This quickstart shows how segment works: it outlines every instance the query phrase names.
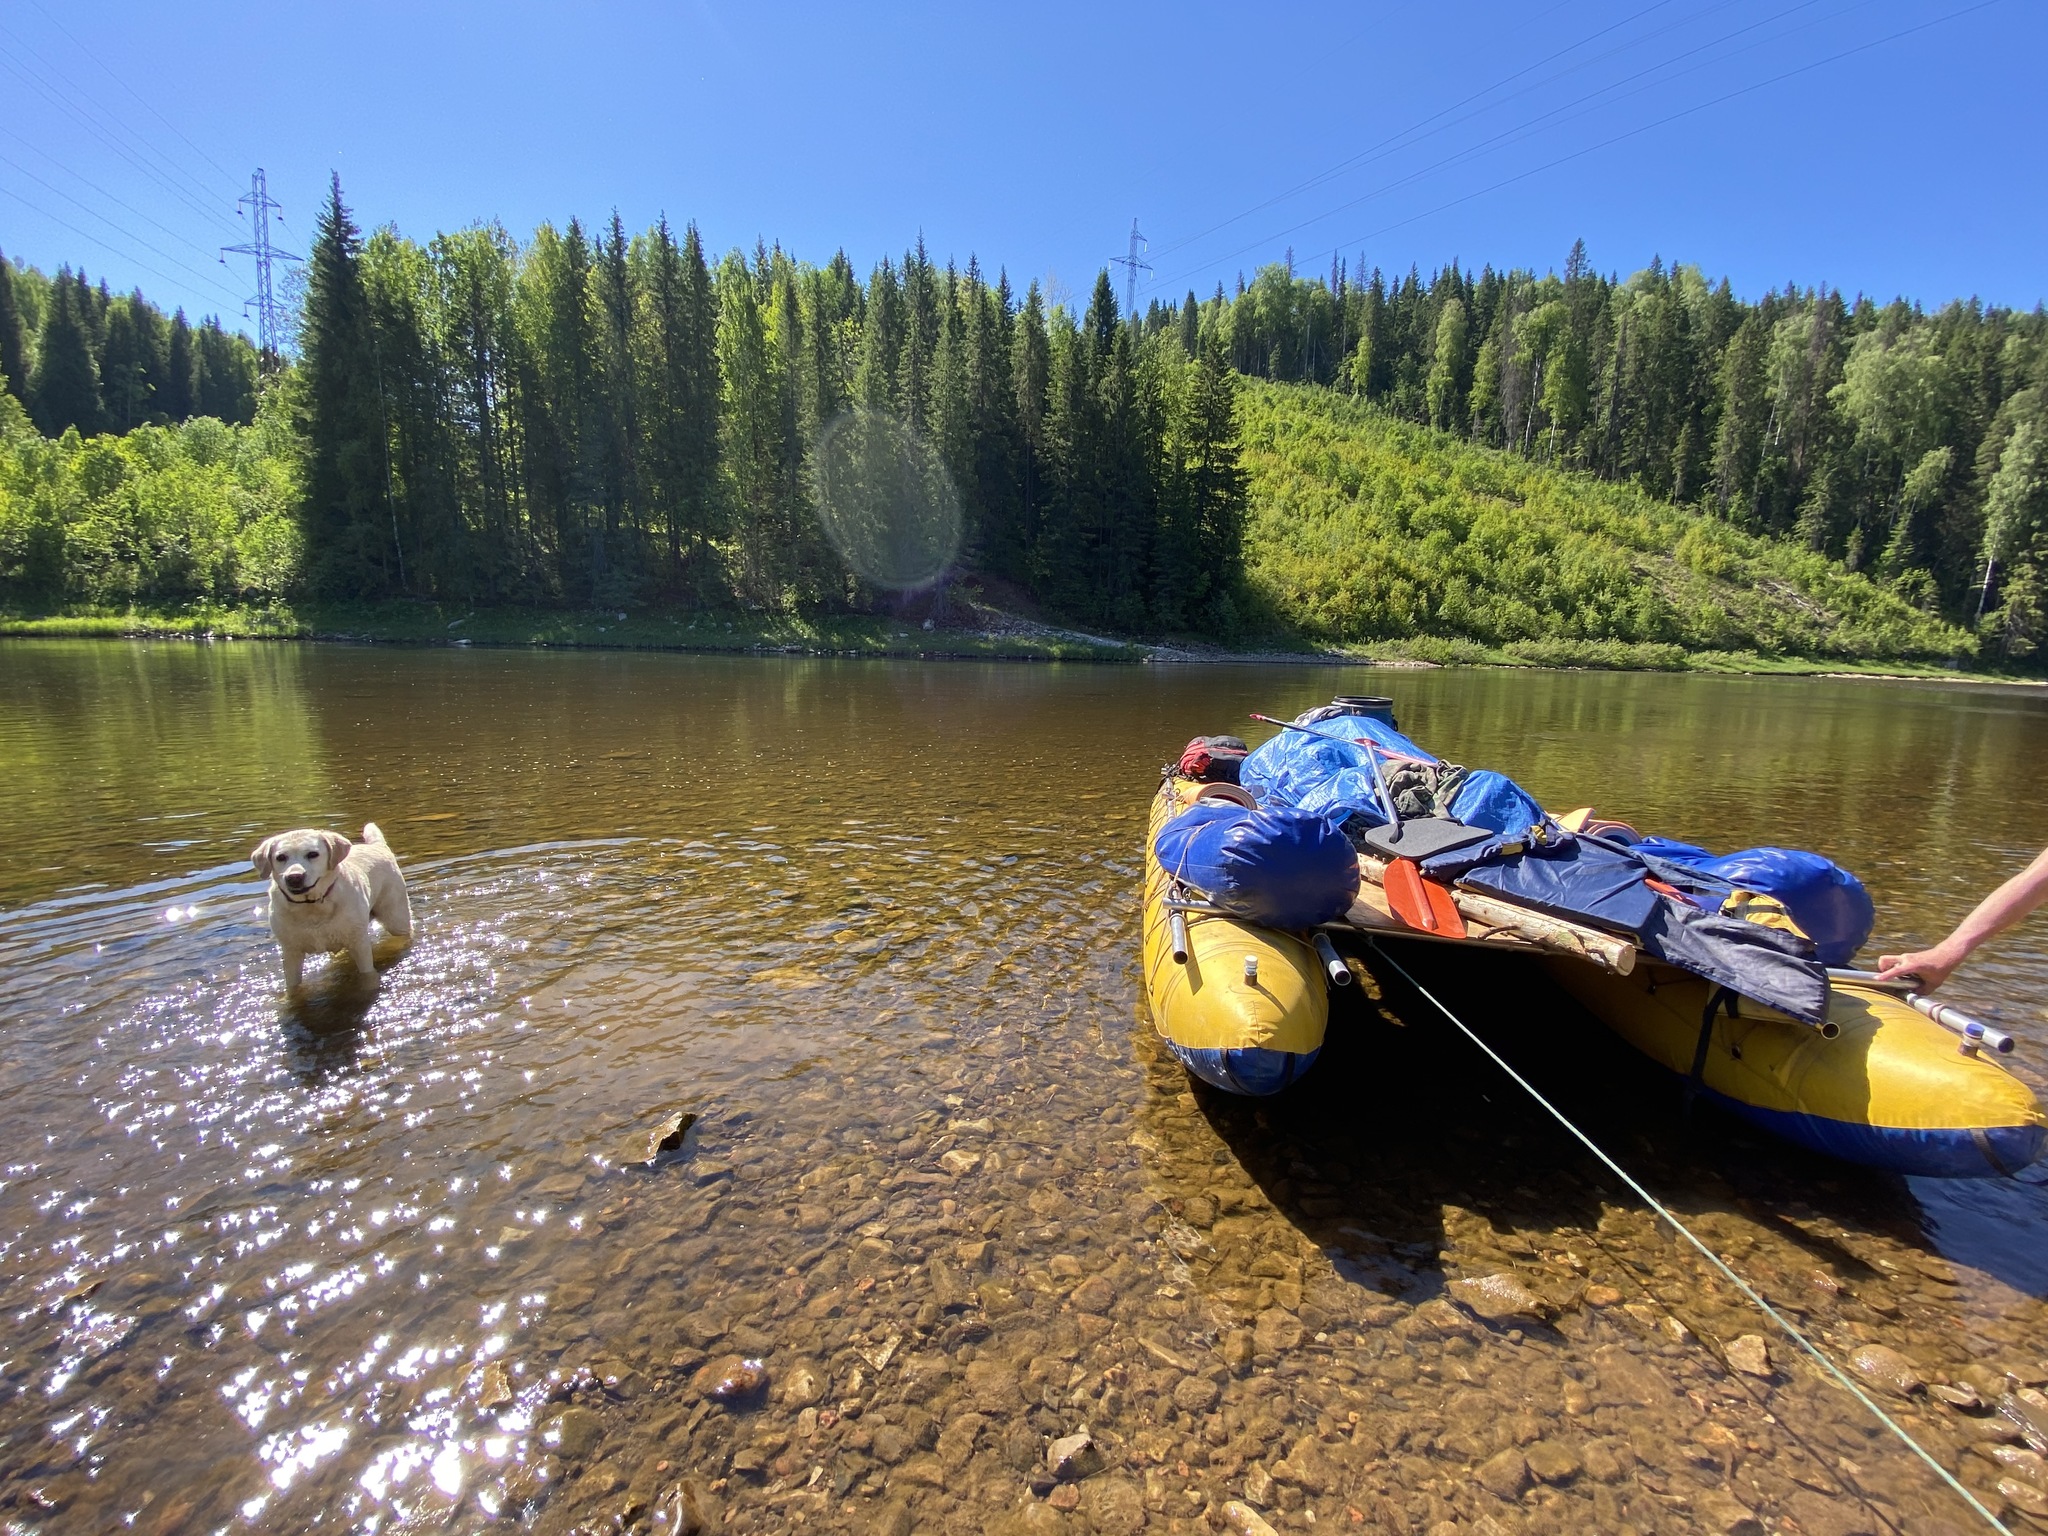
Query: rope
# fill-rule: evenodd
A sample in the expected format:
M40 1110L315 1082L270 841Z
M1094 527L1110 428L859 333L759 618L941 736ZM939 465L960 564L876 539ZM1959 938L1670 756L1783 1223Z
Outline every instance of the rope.
M1681 1235L1800 1348L1855 1397L1891 1432L2002 1536L2013 1534L1980 1500L1823 1352L1777 1311L1652 1194L1444 1004L1368 935L1376 951L1392 968L1666 1222Z

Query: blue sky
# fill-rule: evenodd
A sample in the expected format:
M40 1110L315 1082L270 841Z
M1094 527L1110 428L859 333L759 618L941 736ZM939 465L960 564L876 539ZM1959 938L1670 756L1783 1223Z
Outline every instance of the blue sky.
M2048 57L2048 5L2020 0L1588 0L1332 6L848 6L693 3L260 5L11 0L0 11L0 250L49 270L66 261L168 304L239 320L249 263L214 251L249 236L233 205L260 163L287 219L279 238L302 251L330 169L364 224L392 223L415 237L493 217L521 238L541 219L696 220L714 250L764 237L817 262L842 245L862 269L923 233L932 251L1080 294L1140 219L1155 270L1142 298L1209 290L1293 249L1299 268L1326 272L1334 252L1394 271L1448 261L1554 267L1579 235L1599 270L1629 273L1658 255L1697 264L1750 297L1790 280L1938 303L1962 294L2029 308L2048 295L2048 158L2040 153L2041 66Z

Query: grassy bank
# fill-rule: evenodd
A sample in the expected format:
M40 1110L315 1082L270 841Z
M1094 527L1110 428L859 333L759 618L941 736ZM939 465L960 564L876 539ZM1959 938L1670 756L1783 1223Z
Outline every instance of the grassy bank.
M926 631L916 623L859 615L812 619L702 613L564 611L516 608L466 608L429 603L389 602L370 604L280 604L266 607L168 606L39 613L0 613L0 637L302 639L413 644L655 649L737 653L769 652L845 656L1137 661L1147 654L1144 646L1033 632L1006 634L950 627Z
M0 638L284 639L415 645L589 648L917 659L1346 665L1480 666L1777 675L1860 675L1954 681L2044 681L1907 659L1857 660L1838 656L1762 655L1752 651L1689 651L1670 645L1608 641L1524 641L1503 646L1426 636L1366 645L1315 646L1297 635L1277 634L1230 648L1201 642L1129 643L1075 636L1025 621L1012 621L1014 634L944 626L927 632L920 625L865 615L818 621L773 619L752 615L572 613L522 609L464 609L394 602L385 604L159 608L43 614L0 613Z
M1313 645L1400 649L1424 659L1679 669L1698 657L1753 670L1775 669L1795 657L1819 664L1942 667L1976 660L1976 637L1912 605L1889 586L1802 547L1745 533L1723 521L1578 472L1555 469L1400 420L1330 390L1247 381L1243 394L1244 462L1251 483L1245 560L1254 597L1271 622Z

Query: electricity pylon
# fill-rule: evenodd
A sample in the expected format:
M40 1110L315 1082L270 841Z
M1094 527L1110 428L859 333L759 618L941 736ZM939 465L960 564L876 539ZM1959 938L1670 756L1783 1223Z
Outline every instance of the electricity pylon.
M1126 271L1126 293L1125 316L1126 320L1135 320L1135 278L1140 270L1151 272L1154 268L1142 258L1142 253L1150 244L1139 230L1138 219L1134 217L1132 222L1127 256L1110 258L1113 263L1124 267Z
M245 317L253 306L258 324L260 350L265 369L274 367L283 354L287 328L285 309L275 298L272 264L279 261L300 262L302 258L273 244L270 235L270 215L282 206L268 196L265 169L259 168L252 174L251 193L237 202L238 213L254 211L253 239L245 243L221 248L223 265L225 254L246 254L255 258L257 269L257 292L244 306Z

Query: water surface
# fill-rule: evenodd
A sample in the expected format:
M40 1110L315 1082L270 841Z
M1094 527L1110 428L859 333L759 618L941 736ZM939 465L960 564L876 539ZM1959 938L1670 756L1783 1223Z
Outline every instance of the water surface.
M1721 849L1768 841L1821 848L1861 872L1880 900L1879 946L1929 941L2047 839L2048 703L2032 690L1817 680L1269 668L1051 667L277 646L19 642L0 645L0 1098L14 1137L0 1175L0 1511L24 1530L673 1527L677 1486L722 1530L1194 1529L1249 1486L1279 1528L1729 1531L1752 1511L1772 1530L1965 1529L1974 1516L1777 1340L1774 1381L1728 1373L1720 1347L1765 1325L1388 973L1339 1002L1325 1059L1296 1094L1257 1106L1198 1093L1154 1044L1136 979L1136 901L1146 798L1181 740L1350 691L1393 693L1406 729L1451 759L1505 769L1556 809L1582 804ZM1503 961L1429 979L1839 1358L1878 1341L1941 1382L2047 1378L2048 1199L2032 1187L1899 1181L1806 1156L1711 1116L1681 1125L1674 1091L1525 971ZM419 934L370 987L329 972L287 1004L246 854L269 831L379 821L409 871ZM1913 1397L1896 1412L1995 1507L2041 1468L1992 1458L1994 1424ZM1989 950L1951 989L2041 1039L2048 927ZM1444 1309L1449 1279L1508 1271L1560 1308L1550 1322L1487 1329ZM1074 1488L1032 1487L1048 1440L1087 1426L1107 1465ZM764 1362L766 1394L729 1406L709 1390L739 1357ZM649 1130L677 1111L700 1116L679 1152L637 1168Z

